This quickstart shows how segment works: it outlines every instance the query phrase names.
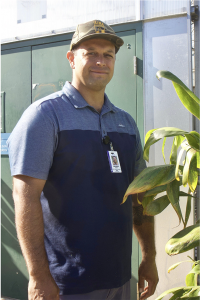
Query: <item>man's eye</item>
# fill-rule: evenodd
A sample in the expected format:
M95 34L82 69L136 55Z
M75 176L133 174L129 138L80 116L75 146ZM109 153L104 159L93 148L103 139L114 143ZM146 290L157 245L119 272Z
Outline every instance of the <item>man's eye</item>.
M106 54L105 56L109 58L113 58L114 57L110 54Z
M88 55L95 55L95 52L89 52Z

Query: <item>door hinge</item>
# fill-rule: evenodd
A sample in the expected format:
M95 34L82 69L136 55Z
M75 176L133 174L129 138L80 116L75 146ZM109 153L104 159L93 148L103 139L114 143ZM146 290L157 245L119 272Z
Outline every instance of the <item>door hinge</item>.
M198 21L199 19L199 6L197 5L193 5L195 6L191 6L190 14L191 16L191 20L194 21Z
M134 74L137 75L137 57L135 55L133 61L134 59Z

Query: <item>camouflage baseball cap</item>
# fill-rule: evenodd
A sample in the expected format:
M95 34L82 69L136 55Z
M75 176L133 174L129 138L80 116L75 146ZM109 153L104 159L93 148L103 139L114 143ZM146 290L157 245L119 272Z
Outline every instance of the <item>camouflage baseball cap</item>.
M85 23L77 25L77 27L72 39L70 46L70 50L72 50L80 43L87 40L95 38L99 38L106 39L110 41L114 44L116 49L116 53L117 53L119 49L124 43L124 41L119 37L116 34L112 28L103 22L99 20L95 20Z

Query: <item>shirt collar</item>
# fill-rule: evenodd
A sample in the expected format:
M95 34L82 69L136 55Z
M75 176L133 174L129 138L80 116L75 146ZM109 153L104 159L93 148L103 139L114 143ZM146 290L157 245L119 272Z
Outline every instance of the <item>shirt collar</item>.
M63 91L66 95L74 107L77 108L91 107L85 100L78 91L78 90L71 85L70 82L67 81L64 86L63 89ZM114 105L111 103L106 94L104 94L104 104L102 108L102 112L100 113L105 113L111 111L115 112L117 111Z

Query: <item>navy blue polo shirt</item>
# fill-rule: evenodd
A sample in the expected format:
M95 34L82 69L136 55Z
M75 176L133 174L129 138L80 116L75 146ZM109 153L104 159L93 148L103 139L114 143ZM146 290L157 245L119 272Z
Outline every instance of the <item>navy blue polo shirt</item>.
M43 213L45 237L45 245L51 273L60 289L60 295L87 293L99 289L115 288L121 286L131 278L132 226L132 206L130 197L124 204L120 205L126 190L131 181L145 168L145 163L142 157L142 149L138 130L135 122L129 114L113 105L106 96L101 113L99 113L87 103L77 90L67 81L63 90L33 103L24 113L11 134L8 143L10 163L12 176L21 174L47 180L41 195L41 202ZM122 173L111 173L107 153L110 149L110 145L102 142L103 137L107 135L110 137L114 150L118 152Z

